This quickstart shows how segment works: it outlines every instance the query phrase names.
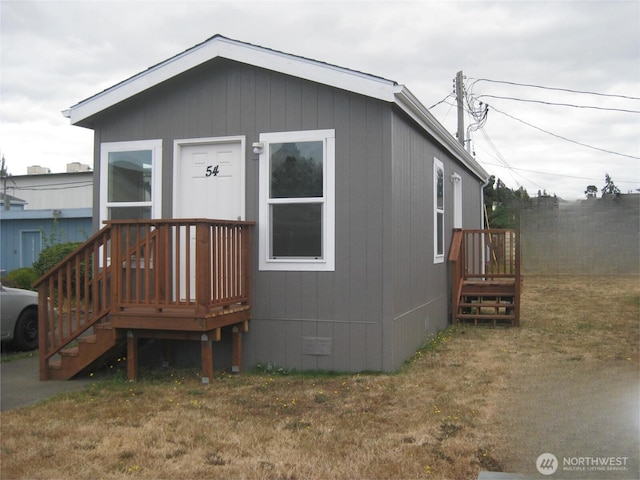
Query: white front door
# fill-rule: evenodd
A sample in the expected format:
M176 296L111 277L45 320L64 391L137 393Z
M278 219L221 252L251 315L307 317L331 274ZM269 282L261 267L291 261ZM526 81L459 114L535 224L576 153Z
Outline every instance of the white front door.
M176 140L174 151L174 191L173 218L190 218L224 220L245 220L245 142L244 137L225 137L202 139ZM188 235L190 242L190 254L188 274L186 262L182 262L181 271L178 273L181 299L186 297L188 276L190 297L194 299L195 291L195 227L180 235ZM185 255L184 241L181 241L182 249L181 256Z
M173 214L174 218L200 218L234 220L245 220L244 179L244 137L225 138L182 140L176 140L174 163L174 197Z

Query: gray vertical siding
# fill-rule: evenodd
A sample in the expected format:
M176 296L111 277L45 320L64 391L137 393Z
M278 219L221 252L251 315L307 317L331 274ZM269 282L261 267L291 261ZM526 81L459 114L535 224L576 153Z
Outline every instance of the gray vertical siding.
M445 164L446 175L452 174L449 158L434 148L434 141L420 135L414 127L393 111L390 104L322 85L222 59L215 59L106 111L91 120L96 131L96 160L101 142L152 139L163 139L163 212L171 217L173 166L173 143L175 139L237 135L246 135L246 220L258 219L258 162L250 147L260 133L333 128L336 134L336 266L334 272L257 272L257 231L254 237L254 293L250 332L244 336L245 367L268 361L287 368L353 371L397 369L419 346L428 333L447 325L447 264L433 265L432 157L436 154ZM309 346L315 338L318 349L310 353ZM465 190L474 181L463 177ZM96 196L94 204L97 216L100 201ZM329 339L330 352L326 351L325 339ZM446 226L450 229L450 208Z
M446 164L448 160L434 146L434 142L418 132L414 125L406 121L403 116L396 114L393 119L392 225L393 235L392 251L393 259L392 264L393 306L392 317L384 320L390 324L392 342L390 346L388 370L397 369L424 341L428 334L446 325L447 286L446 277L446 264L433 264L433 159L435 155Z
M449 285L449 266L447 260L453 225L453 193L450 178L454 172L462 177L463 227L468 228L480 228L479 214L481 183L456 161L431 138L421 131L402 114L394 114L393 121L392 223L392 286L393 309L391 317L384 317L392 343L387 350L389 357L385 370L395 370L421 346L428 336L447 326L449 319L450 290ZM444 169L445 209L445 263L434 263L433 157L443 162Z
M381 329L383 230L382 199L384 159L386 160L383 130L388 107L379 102L295 79L287 79L284 83L276 76L270 75L269 125L259 127L258 131L268 131L336 128L336 272L257 272L255 277L253 318L250 335L246 335L248 364L270 361L282 366L306 369L341 370L382 370L382 338ZM328 339L331 345L331 355L304 353L304 339Z
M484 229L482 213L483 208L482 193L482 185L477 178L472 174L458 166L451 170L461 176L462 180L462 198L463 206L462 210L463 218L463 228L468 229ZM451 209L453 208L452 199L449 199Z

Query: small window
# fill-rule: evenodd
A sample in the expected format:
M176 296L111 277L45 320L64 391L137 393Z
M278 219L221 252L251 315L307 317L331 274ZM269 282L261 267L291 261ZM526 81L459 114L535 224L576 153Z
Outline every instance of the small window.
M444 170L443 163L434 157L433 167L434 177L434 187L433 185L434 199L434 263L440 263L444 262L444 207Z
M156 218L161 217L161 159L162 155L161 140L142 141L103 143L101 147L101 165L100 220L132 220Z
M262 134L259 140L264 144L260 160L260 270L283 270L332 271L334 267L334 232L335 228L334 193L334 130L287 132Z

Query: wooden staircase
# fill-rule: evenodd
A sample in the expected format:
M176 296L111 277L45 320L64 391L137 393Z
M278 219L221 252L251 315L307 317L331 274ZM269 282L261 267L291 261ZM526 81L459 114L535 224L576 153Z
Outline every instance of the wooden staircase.
M124 347L124 336L122 332L113 328L111 324L107 322L94 325L93 330L95 333L82 336L77 339L74 345L65 348L59 351L58 359L54 358L49 361L49 379L56 380L67 380L94 364L100 364L102 359L118 346Z
M520 298L521 283L519 238L514 230L455 230L449 260L452 266L452 323L493 326L519 326Z
M36 282L39 295L38 311L40 379L69 379L106 358L118 348L126 345L127 373L130 380L137 378L138 344L139 339L195 340L201 348L203 384L213 379L213 343L221 340L221 328L232 329L232 367L240 371L243 334L247 332L251 311L251 274L252 222L199 219L160 219L155 220L109 221L107 225Z

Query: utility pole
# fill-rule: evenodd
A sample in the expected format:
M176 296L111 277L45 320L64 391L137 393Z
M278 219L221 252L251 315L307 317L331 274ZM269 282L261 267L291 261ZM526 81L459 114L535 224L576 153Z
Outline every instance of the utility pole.
M457 136L458 140L464 149L465 139L464 121L463 94L464 96L463 87L463 72L459 71L456 76L456 87L457 109Z
M2 157L0 167L0 177L3 182L3 206L4 210L10 210L10 201L7 192L7 183L8 173L6 169L6 164L5 159L3 154Z

